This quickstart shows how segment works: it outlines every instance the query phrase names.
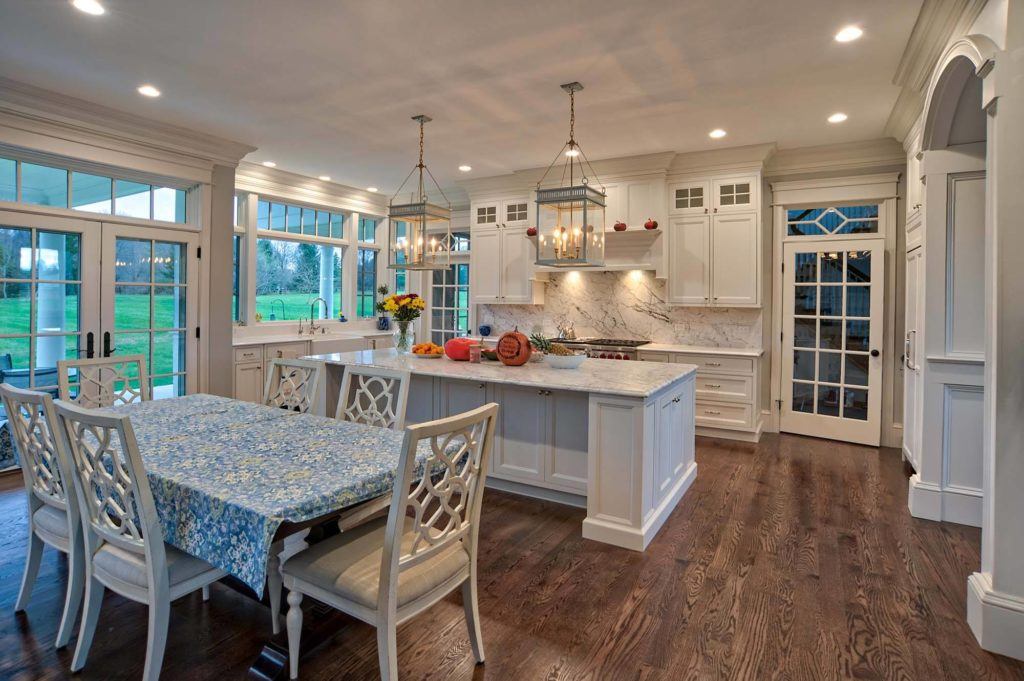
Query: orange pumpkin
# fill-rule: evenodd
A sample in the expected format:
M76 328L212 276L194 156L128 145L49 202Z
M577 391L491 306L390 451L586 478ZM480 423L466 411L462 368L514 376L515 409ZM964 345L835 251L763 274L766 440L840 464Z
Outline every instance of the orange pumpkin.
M469 352L470 346L474 345L475 341L465 338L460 337L451 339L444 344L444 351L448 358L455 361L469 361Z
M499 359L502 363L508 366L519 366L524 364L529 360L532 353L532 347L527 336L519 332L517 328L514 331L503 334L499 339L496 348L496 352Z

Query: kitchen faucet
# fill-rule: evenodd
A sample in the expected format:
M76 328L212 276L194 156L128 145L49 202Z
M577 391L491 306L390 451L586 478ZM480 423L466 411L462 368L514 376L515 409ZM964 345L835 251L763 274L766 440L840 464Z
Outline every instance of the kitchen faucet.
M272 321L276 319L274 312L274 307L275 303L280 303L281 308L282 312L281 318L283 321L286 317L286 311L285 302L280 298L276 298L271 301L270 306L270 320Z
M322 302L323 304L326 319L330 314L328 303L322 297L318 297L310 301L310 321L309 332L312 336L319 328L321 333L325 332L324 327L316 325L315 319L316 319L318 310L315 309L318 302Z

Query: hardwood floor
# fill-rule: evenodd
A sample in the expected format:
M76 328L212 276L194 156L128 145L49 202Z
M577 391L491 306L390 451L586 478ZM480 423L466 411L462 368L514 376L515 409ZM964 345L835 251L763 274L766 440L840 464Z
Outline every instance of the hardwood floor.
M906 508L907 483L899 453L790 436L765 436L758 446L707 439L698 441L699 478L647 551L641 554L581 539L582 510L491 491L485 493L480 556L480 600L487 664L475 668L458 595L398 628L399 668L403 679L925 679L1024 679L1024 663L983 652L965 622L966 577L979 565L979 530L910 518ZM25 551L24 493L20 476L0 477L0 679L67 679L72 649L52 649L63 597L65 563L49 548L27 613L13 614ZM205 604L197 593L173 604L163 679L240 679L270 634L266 608L220 584ZM146 608L108 594L87 666L75 679L135 679L141 674L146 638ZM342 615L321 617L319 626L337 629L330 640L301 661L302 679L377 679L375 630Z

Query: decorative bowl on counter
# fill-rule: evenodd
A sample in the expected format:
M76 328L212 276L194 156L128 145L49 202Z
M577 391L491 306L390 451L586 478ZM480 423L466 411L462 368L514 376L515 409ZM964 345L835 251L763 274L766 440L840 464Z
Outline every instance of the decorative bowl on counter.
M586 354L581 352L569 355L564 355L548 354L546 357L546 363L551 367L557 369L575 369L579 367L586 358Z

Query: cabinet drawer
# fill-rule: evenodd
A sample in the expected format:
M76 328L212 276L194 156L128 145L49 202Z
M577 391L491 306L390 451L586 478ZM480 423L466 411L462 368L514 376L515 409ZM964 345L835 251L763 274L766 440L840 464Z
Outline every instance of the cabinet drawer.
M701 426L750 429L753 425L752 412L752 405L746 404L715 402L696 399L696 424Z
M256 346L239 347L234 349L234 361L237 362L263 361L263 346L255 345Z
M753 402L753 376L740 376L699 371L696 378L696 395L697 399L703 398L707 399L743 402Z
M697 355L680 353L673 356L674 363L695 364L698 368L698 376L704 372L753 374L754 363L752 358L714 355Z
M670 362L670 357L668 353L662 352L656 352L640 351L638 354L638 359L642 361L661 362L666 363Z
M264 359L268 361L272 359L293 359L302 357L309 354L306 341L270 344L264 346Z

